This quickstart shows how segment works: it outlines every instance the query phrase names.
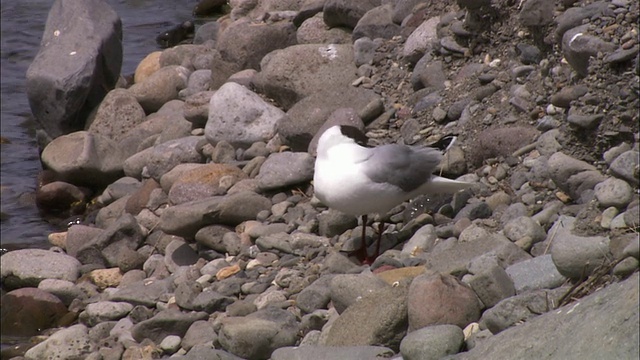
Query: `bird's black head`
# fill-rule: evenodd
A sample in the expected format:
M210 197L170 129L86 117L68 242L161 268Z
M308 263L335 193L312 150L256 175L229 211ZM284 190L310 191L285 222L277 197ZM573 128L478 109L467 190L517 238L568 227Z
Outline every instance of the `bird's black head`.
M364 133L357 128L352 126L345 125L341 125L340 128L341 132L343 135L352 139L359 145L363 146L367 146L368 139Z

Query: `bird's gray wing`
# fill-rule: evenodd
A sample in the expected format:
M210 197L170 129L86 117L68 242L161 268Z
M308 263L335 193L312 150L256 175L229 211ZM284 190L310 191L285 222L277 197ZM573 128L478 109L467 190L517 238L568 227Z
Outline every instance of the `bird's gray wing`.
M390 144L377 147L371 149L372 154L364 163L364 172L373 182L391 184L400 188L406 192L410 192L416 189L427 181L439 163L442 157L442 153L438 150L433 148L419 148L396 144Z

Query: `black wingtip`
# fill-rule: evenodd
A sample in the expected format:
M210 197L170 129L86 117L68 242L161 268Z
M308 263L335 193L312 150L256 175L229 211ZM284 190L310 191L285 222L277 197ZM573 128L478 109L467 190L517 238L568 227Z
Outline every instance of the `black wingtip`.
M345 125L341 125L340 128L342 134L352 139L358 144L362 146L367 146L368 139L364 133L357 128L352 126Z
M453 135L446 135L437 141L429 145L431 147L436 148L444 152L450 149L456 141L457 140L457 136Z

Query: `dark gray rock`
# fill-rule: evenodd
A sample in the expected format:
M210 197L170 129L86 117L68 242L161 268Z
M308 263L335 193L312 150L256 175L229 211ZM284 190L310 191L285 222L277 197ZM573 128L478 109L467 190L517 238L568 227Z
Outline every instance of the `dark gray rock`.
M189 238L193 237L199 229L207 225L218 224L235 226L243 221L250 220L254 220L260 211L267 210L271 207L271 201L264 197L253 192L244 191L225 196L217 196L189 202L167 208L162 214L160 220L160 226L164 232Z
M120 74L123 54L122 45L122 25L119 16L107 3L99 0L82 1L78 0L61 0L54 2L48 16L42 38L40 50L27 71L26 91L33 114L46 133L53 138L84 128L84 122L91 111L101 102L108 90L114 87ZM74 21L80 18L84 21Z
M498 334L508 328L519 324L524 321L528 321L533 318L541 314L554 310L554 306L568 289L566 287L553 290L538 290L528 292L505 299L483 313L482 317L479 321L482 327L486 328L494 334Z
M459 352L464 342L464 335L460 327L453 325L435 325L425 327L409 333L402 341L400 345L400 352L404 360L433 359L440 359L448 355L455 354Z
M306 313L311 313L315 310L320 309L325 309L331 300L331 292L330 285L334 275L323 275L308 286L297 295L296 300L296 306Z
M254 84L257 90L275 101L283 108L287 110L304 97L323 91L331 91L335 92L338 87L351 87L351 83L356 77L356 68L353 59L353 45L319 44L305 44L292 46L273 52L264 58L260 65L261 70L254 79Z
M244 18L231 23L220 35L217 42L216 47L224 60L237 64L242 69L251 68L257 70L261 68L261 61L263 57L274 50L286 48L292 45L296 44L296 29L292 23L288 21L282 21L269 24L263 23L259 25L252 23L249 18Z
M610 166L611 171L616 177L621 178L634 185L634 186L638 186L639 182L638 174L639 159L640 155L638 151L630 150L623 153L616 157L613 161Z
M521 294L529 291L543 289L553 289L563 284L567 279L559 273L554 263L550 254L540 256L527 260L516 263L506 268L506 272L512 280L517 294Z
M525 323L507 330L480 343L470 351L451 358L458 360L513 358L526 359L555 358L610 358L631 359L637 356L640 340L637 324L639 319L638 297L638 273L623 282L613 284L566 306L533 319L529 319Z
M165 310L160 312L151 318L135 324L131 330L131 334L136 341L140 342L145 339L149 339L158 344L168 335L173 335L184 336L188 329L195 321L208 319L209 315L204 312L193 312L187 313L175 309L171 310Z
M191 136L168 141L141 151L126 159L122 166L126 175L136 178L141 178L143 174L143 169L145 172L145 177L151 177L159 182L162 176L179 164L184 163L201 163L204 159L202 154L198 150L198 146L202 144L205 140L202 136Z
M355 40L363 37L367 37L373 39L379 38L390 39L399 34L401 29L399 25L395 24L392 20L393 8L393 4L386 4L374 8L366 12L358 21L353 31L353 39Z
M73 184L94 187L105 186L122 176L124 155L116 142L100 135L84 131L80 131L58 137L46 146L42 153L42 161L46 167L53 171L62 179Z
M170 279L146 281L141 280L119 288L109 296L109 300L114 301L121 301L130 303L136 305L141 305L149 307L154 307L158 301L173 292L173 285Z
M264 191L267 191L290 186L309 181L313 178L315 158L307 153L281 152L283 153L274 153L269 156L261 167L257 178L259 188Z
M306 345L297 347L282 347L273 352L271 356L271 360L325 360L342 359L363 360L370 359L387 358L393 355L394 351L386 347L378 346L342 346L338 347L315 345Z
M325 2L323 10L323 15L326 25L330 27L343 27L354 28L362 17L370 10L380 5L380 0L367 0L355 2L342 0L329 0Z
M217 340L217 335L214 330L212 324L205 320L197 320L189 327L182 340L181 346L188 352L194 347L204 345L208 343L215 343Z
M374 292L382 290L390 286L378 277L362 274L345 274L343 275L337 275L330 281L330 288L331 300L337 312L342 313L350 306L354 304L367 295Z
M398 349L401 341L407 330L407 286L394 287L387 286L382 289L369 293L359 301L352 304L334 321L328 333L325 344L332 346L380 345L394 349Z
M238 356L248 359L268 359L274 350L281 347L294 345L297 338L298 326L295 317L292 313L276 308L268 307L259 311L243 317L228 317L221 320L221 327L218 333L220 345L226 350Z
M619 209L625 208L630 203L633 198L633 190L629 184L626 181L615 178L608 178L602 182L595 185L595 196L601 206L605 208L613 206Z
M578 279L584 276L589 276L597 268L606 262L610 258L609 249L610 240L608 236L581 236L573 234L574 225L576 218L561 215L550 230L549 237L553 236L553 241L551 244L551 251L552 259L559 272L564 276L573 279Z
M45 279L56 279L65 280L73 282L77 280L79 273L80 262L73 257L65 254L39 249L22 249L9 252L3 255L0 264L0 275L3 285L10 289L22 287L37 287L40 282Z
M170 65L161 68L139 83L133 85L128 89L137 100L147 114L158 111L165 103L178 98L179 91L186 88L190 70L182 66L174 65Z
M53 358L64 359L83 358L94 350L94 345L90 342L88 334L88 329L85 325L77 324L56 332L46 339L28 350L25 354L25 359L42 359Z
M595 56L599 53L607 54L612 52L618 47L614 44L606 41L592 35L586 34L590 25L582 25L567 31L562 38L562 48L564 56L567 61L576 72L583 77L588 75L589 58Z

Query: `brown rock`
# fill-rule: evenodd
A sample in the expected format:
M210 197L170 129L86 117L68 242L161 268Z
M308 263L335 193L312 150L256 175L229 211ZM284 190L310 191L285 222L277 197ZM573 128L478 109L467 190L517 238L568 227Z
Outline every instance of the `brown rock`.
M178 204L207 197L225 194L230 187L238 181L247 177L245 173L236 166L225 164L210 163L185 172L174 183L169 191L169 199L174 204Z
M14 336L30 336L39 333L40 331L57 325L57 322L67 314L67 309L59 298L45 291L35 288L26 287L11 291L2 297L0 310L1 326L1 332L3 336L9 335Z
M120 283L122 279L123 275L119 268L115 268L103 269L99 269L91 271L88 276L91 281L100 289L104 289L108 287L117 287Z
M160 188L160 184L151 178L145 181L142 186L139 190L129 197L125 206L125 211L130 214L134 215L138 215L146 206L149 200L152 191L157 188Z
M476 321L480 318L481 305L475 293L454 276L436 273L417 276L412 282L409 288L408 301L409 331L416 330L431 325L452 324L464 328L470 323Z
M155 51L146 56L138 65L135 71L134 79L134 83L140 83L160 68L160 57L162 53L161 51Z

